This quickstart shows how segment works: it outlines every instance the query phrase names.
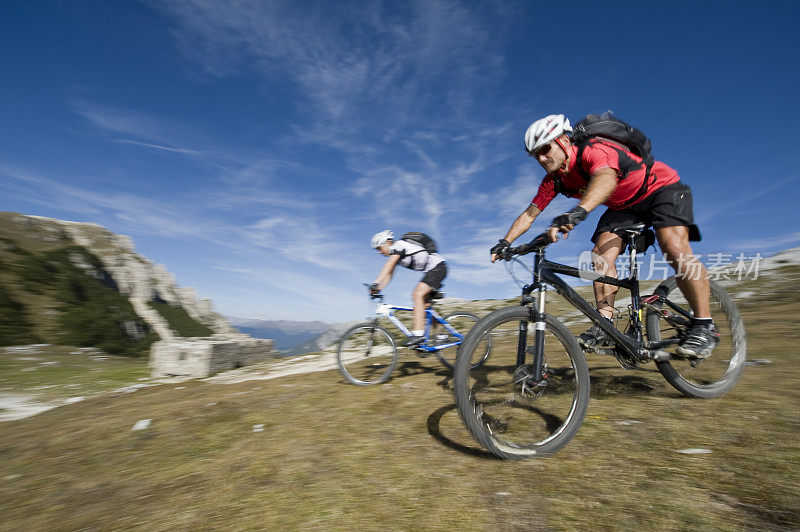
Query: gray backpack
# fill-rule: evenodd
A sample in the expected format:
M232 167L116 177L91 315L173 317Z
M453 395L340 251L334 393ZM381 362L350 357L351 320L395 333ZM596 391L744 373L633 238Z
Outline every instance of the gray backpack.
M407 232L401 236L401 239L407 241L415 243L420 245L429 253L437 253L437 246L435 242L432 238L425 234L420 232Z

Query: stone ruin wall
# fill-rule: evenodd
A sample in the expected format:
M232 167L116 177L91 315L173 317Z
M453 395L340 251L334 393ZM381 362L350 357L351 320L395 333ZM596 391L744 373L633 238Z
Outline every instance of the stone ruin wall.
M257 339L249 337L237 339L212 338L187 338L158 341L152 345L150 359L151 376L155 378L174 377L203 378L224 371L262 362L272 357L273 349L272 340Z

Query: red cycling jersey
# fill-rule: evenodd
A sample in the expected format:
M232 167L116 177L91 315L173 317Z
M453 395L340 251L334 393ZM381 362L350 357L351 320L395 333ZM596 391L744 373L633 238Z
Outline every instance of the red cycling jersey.
M618 185L604 203L610 210L620 210L639 202L664 186L678 182L680 179L676 171L664 163L656 161L650 171L649 184L645 193L633 203L628 203L634 198L644 182L646 170L641 158L631 152L624 145L602 138L596 137L591 139L584 149L580 163L586 175L590 176L604 168L612 168L618 172ZM577 146L569 145L569 168L567 174L557 176L549 172L541 182L537 193L531 202L542 211L560 191L571 197L582 198L588 180L580 170L577 160ZM562 184L561 190L556 190L556 184L559 178Z

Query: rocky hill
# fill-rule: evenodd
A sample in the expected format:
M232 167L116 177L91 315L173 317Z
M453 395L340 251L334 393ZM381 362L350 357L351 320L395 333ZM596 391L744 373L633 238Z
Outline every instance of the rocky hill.
M130 238L115 234L96 224L73 222L0 211L0 345L14 345L28 343L44 343L98 348L111 354L137 356L148 353L156 342L165 342L169 352L175 355L182 350L180 338L203 338L226 343L225 352L236 352L236 342L245 342L251 338L236 330L225 318L214 311L210 300L197 298L193 289L178 286L172 274L162 265L155 264L137 253ZM195 340L190 350L203 350ZM271 342L262 340L261 347L267 346Z

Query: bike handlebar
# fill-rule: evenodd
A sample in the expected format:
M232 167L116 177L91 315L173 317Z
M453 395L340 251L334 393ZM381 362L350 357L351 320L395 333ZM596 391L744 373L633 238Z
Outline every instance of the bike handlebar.
M367 288L370 295L371 299L381 299L384 297L380 292L380 291L375 292L371 291L378 286L374 283L361 283Z
M514 256L524 255L535 251L537 252L542 250L552 243L547 232L545 232L537 236L528 243L520 246L506 248L503 259L509 260Z

